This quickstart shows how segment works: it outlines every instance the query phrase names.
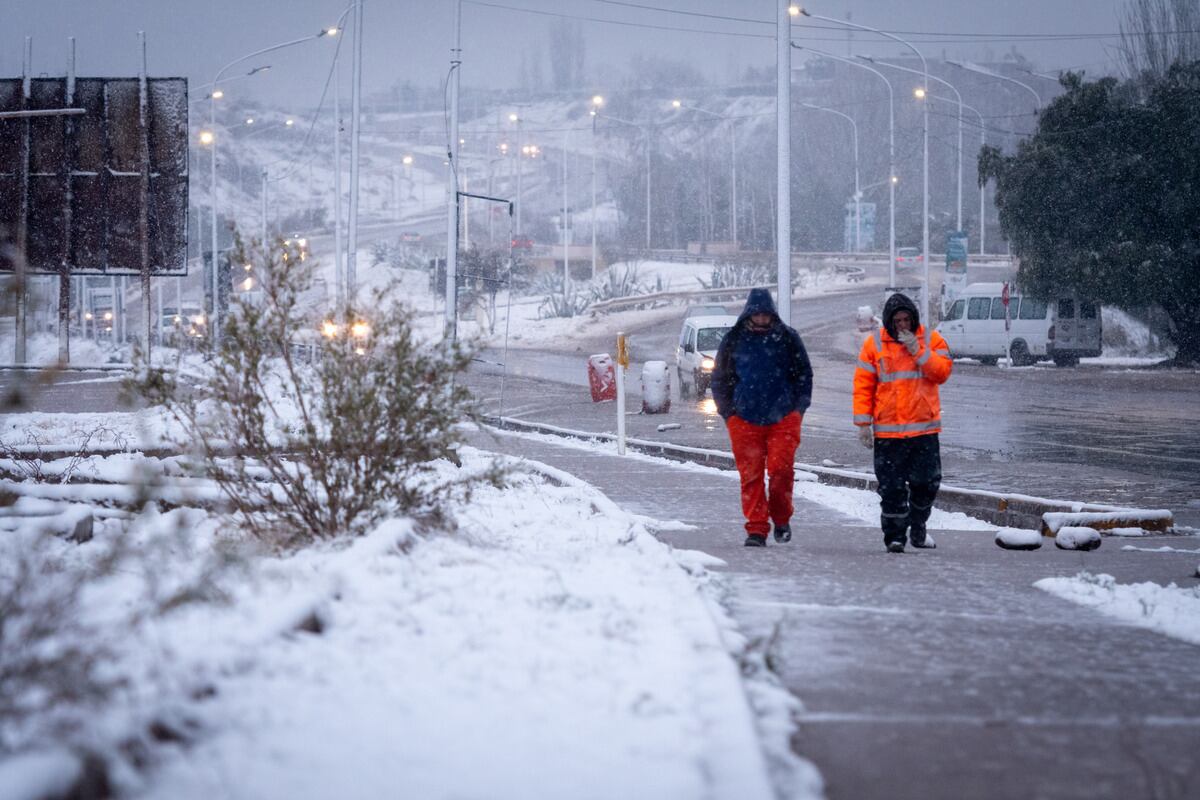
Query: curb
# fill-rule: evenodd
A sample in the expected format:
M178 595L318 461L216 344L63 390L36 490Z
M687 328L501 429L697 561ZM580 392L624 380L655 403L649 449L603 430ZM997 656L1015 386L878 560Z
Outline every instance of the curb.
M1151 511L1098 504L1049 499L1025 495L955 487L942 484L935 505L942 510L964 513L999 526L1033 530L1044 530L1043 514L1098 514L1107 519L1120 519L1122 524L1133 527L1139 526L1157 532L1167 532L1173 524L1167 512ZM639 453L730 470L736 469L732 453L632 438L626 438L626 446ZM616 442L615 434L579 431L507 417L483 415L480 421L494 428L539 433L586 440ZM796 462L796 469L812 474L821 484L874 491L878 484L872 474Z

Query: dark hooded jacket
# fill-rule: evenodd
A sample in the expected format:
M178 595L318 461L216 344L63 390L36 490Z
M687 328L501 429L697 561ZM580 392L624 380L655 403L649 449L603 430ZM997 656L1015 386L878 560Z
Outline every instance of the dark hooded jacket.
M794 411L803 414L811 403L812 369L804 345L798 333L779 318L776 307L767 288L752 289L737 323L723 339L717 353L711 380L712 393L718 412L726 419L736 414L740 418L755 425L772 425ZM770 329L762 334L749 329L749 317L760 312L769 313L773 319Z
M882 314L883 327L891 338L898 341L897 330L894 323L894 315L901 310L907 310L912 315L912 330L917 331L920 326L920 318L918 310L914 302L904 294L896 293L889 297L885 303Z

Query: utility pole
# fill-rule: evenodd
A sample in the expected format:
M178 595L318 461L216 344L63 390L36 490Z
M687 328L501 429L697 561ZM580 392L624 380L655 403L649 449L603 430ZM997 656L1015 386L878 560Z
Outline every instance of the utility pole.
M458 165L459 117L459 78L461 63L461 0L456 0L454 16L454 39L451 54L450 91L450 122L449 161L447 171L448 188L447 203L447 241L445 299L445 317L444 340L453 341L456 336L457 309L456 292L458 229L458 183L456 173Z
M791 60L790 33L792 10L786 0L776 0L777 10L777 224L776 247L777 251L778 311L781 321L790 325L791 286L790 273L790 242L791 236L790 211L790 106L791 102L790 81Z
M353 65L351 154L350 199L348 238L349 250L346 271L346 295L348 303L353 303L356 293L356 266L359 193L359 154L361 126L361 113L362 49L364 36L363 13L363 0L355 0L354 60Z

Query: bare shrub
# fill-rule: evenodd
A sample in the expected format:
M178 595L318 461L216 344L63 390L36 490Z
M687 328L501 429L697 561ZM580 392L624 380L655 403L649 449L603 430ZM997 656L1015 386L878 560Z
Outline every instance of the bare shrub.
M35 431L27 428L24 432L24 441L20 443L0 441L0 462L6 461L10 464L0 463L0 473L10 472L19 479L47 482L69 483L82 463L92 455L91 448L94 440L110 439L118 450L125 449L127 442L121 434L105 426L97 426L87 430L78 427L74 432L78 443L73 449L62 452L48 451L49 443ZM62 468L46 472L46 462L65 458L67 462Z
M388 515L402 513L430 525L448 525L447 502L467 494L476 482L499 480L499 469L451 480L442 478L437 461L453 460L460 435L456 426L468 413L469 392L454 379L469 364L470 354L456 344L432 346L416 340L408 311L377 294L368 308L345 307L332 320L302 309L298 301L311 283L312 258L303 262L281 246L248 253L238 239L238 263L255 263L263 292L260 303L239 305L228 317L207 375L194 386L183 386L178 374L142 367L132 388L149 402L163 406L183 431L183 442L198 454L234 513L257 536L290 545L361 531Z
M776 268L773 263L757 260L715 261L710 280L698 279L704 289L718 289L734 287L749 287L773 285L777 281Z

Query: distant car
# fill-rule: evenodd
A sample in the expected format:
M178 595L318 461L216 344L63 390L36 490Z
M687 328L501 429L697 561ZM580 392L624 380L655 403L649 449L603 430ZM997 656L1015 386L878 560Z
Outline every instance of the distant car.
M297 234L284 240L283 260L287 260L289 251L293 249L299 254L300 261L305 261L309 254L309 244L307 238L301 236Z
M414 243L422 241L422 235L420 232L406 231L401 234L401 241L407 243Z
M685 318L700 316L723 316L729 313L723 305L696 305L694 306L689 306L685 314Z
M717 350L726 333L737 323L738 316L723 313L719 315L703 316L689 316L684 319L676 355L676 365L681 397L703 397L709 388Z
M197 306L184 305L181 313L174 307L163 306L160 322L161 331L164 341L178 338L199 339L205 338L207 334L205 311Z
M921 266L923 262L923 257L920 248L912 247L902 247L897 249L896 254L896 268L902 268Z
M511 241L511 247L514 249L533 249L534 241L531 237L521 234L515 234Z

